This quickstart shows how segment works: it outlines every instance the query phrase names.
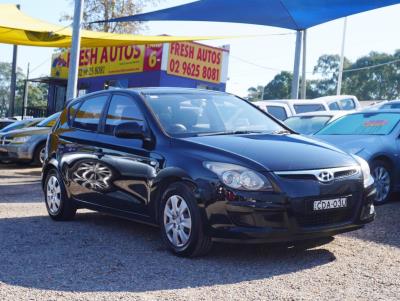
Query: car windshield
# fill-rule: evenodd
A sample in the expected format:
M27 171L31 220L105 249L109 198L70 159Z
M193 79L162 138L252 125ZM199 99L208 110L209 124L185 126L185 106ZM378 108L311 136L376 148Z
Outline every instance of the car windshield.
M398 123L400 119L400 113L374 113L361 113L348 115L341 118L333 122L318 132L318 135L388 135Z
M41 120L39 119L34 119L32 120L25 120L17 121L3 128L0 132L8 132L14 130L21 129L25 127L30 127L35 125Z
M400 109L400 102L390 103L391 102L387 103L383 105L382 105L380 109Z
M56 113L52 115L43 120L37 124L37 127L51 127L56 123L58 116L59 118L60 113Z
M333 116L294 116L296 117L291 117L285 120L284 123L290 128L297 132L302 134L309 135L315 133L324 127L329 121L332 117Z
M184 94L172 93L146 94L146 101L154 112L165 131L172 136L179 137L205 135L212 135L258 133L283 133L286 129L266 115L245 101L229 94L211 93L190 93Z

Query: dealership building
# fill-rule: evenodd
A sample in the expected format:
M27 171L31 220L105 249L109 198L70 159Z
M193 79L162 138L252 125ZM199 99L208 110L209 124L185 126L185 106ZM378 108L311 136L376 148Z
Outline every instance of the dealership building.
M80 52L79 67L78 96L105 89L141 87L179 87L198 88L225 91L228 71L229 57L229 45L218 48L192 42L176 42L169 44L147 45L114 46L90 48L82 48ZM62 109L66 100L66 92L70 54L69 51L63 51L52 55L51 76L39 80L49 85L47 114L51 114Z

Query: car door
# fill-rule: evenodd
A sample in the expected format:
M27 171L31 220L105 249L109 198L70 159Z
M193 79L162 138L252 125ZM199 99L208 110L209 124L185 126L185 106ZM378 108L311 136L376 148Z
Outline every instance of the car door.
M98 136L99 143L102 155L100 159L103 168L109 169L111 175L109 179L107 188L101 196L103 204L108 207L145 217L149 215L148 204L150 199L151 185L152 181L155 177L162 160L163 159L151 150L142 139L122 138L114 136L114 130L119 124L129 122L135 122L140 124L144 128L148 128L144 115L137 102L131 95L120 92L115 92L110 100L103 118L102 128Z
M98 130L102 114L110 94L104 93L99 95L86 98L70 107L69 112L69 125L67 129L61 128L57 130L59 139L57 152L62 172L69 188L69 191L74 198L82 201L101 205L99 196L102 192L103 180L107 176L106 171L102 171L99 166Z

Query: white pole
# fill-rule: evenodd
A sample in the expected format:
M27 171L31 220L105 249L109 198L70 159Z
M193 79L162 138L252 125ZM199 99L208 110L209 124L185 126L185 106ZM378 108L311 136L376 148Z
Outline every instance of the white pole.
M79 59L80 46L81 28L81 23L83 12L83 8L84 0L75 0L74 16L73 23L72 45L71 49L69 69L67 90L66 97L67 102L77 96L77 92L78 71Z
M344 65L344 56L345 46L347 27L347 17L345 17L344 20L343 30L342 41L341 53L339 70L337 88L337 95L340 95L341 93L342 81Z
M306 28L303 32L303 44L302 63L302 78L301 91L300 96L301 94L301 99L306 99L306 89L307 85L306 74L306 66L307 48L307 32Z
M295 54L294 65L293 76L291 93L291 97L292 99L296 99L298 98L299 88L299 81L300 65L301 53L302 35L302 31L298 30L296 36L296 43Z

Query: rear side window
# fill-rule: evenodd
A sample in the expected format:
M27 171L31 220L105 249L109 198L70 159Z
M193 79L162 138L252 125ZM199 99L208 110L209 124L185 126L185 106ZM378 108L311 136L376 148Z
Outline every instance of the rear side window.
M287 114L285 108L278 106L267 106L267 111L272 115L278 119L283 121L287 119Z
M106 118L105 129L105 133L112 135L116 126L122 123L131 122L137 122L141 124L143 123L144 118L142 113L135 102L130 96L126 95L121 95L117 94L113 96L109 106Z
M340 110L340 108L337 102L334 102L329 104L329 109L332 110Z
M73 124L74 127L86 130L95 131L97 130L103 108L108 98L108 95L102 95L85 100L77 112Z
M350 98L348 99L344 99L340 100L341 106L343 111L344 110L354 110L355 108L356 107L354 102L352 98L351 100Z
M325 109L323 105L321 104L296 104L295 103L294 108L297 114L302 113L318 111L325 111Z

